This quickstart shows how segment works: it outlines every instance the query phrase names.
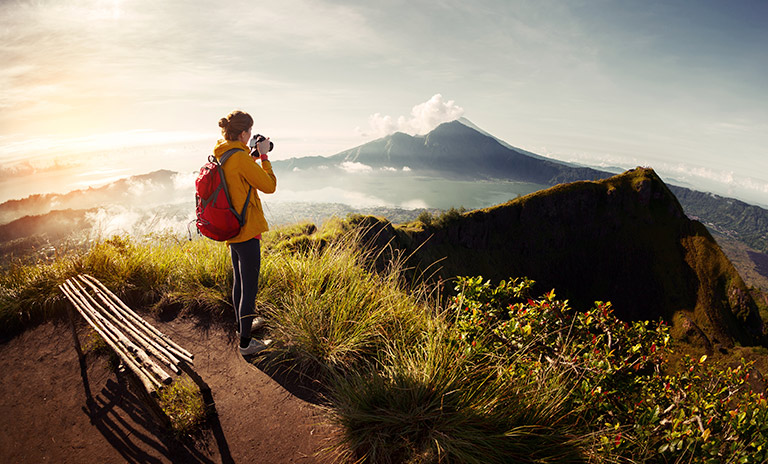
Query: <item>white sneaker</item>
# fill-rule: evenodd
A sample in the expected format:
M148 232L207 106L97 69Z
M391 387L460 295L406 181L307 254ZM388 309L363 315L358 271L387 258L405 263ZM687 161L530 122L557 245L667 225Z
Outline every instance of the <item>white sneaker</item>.
M266 319L257 316L253 319L251 329L251 334L252 334L262 328L266 323ZM240 333L241 332L237 331L236 330L236 334L239 339Z
M257 354L267 348L272 342L272 340L263 340L251 339L249 345L245 348L241 347L239 348L241 355L245 356Z
M253 319L252 324L251 330L252 332L261 328L266 324L266 319L258 316Z

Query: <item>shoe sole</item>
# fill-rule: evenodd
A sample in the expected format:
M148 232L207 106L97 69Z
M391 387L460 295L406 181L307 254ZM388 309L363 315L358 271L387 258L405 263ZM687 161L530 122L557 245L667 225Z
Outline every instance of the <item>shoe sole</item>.
M246 351L242 348L239 349L242 356L251 356L259 353L267 349L272 342L272 340L266 340L268 341L263 341L261 346L259 346L253 351Z

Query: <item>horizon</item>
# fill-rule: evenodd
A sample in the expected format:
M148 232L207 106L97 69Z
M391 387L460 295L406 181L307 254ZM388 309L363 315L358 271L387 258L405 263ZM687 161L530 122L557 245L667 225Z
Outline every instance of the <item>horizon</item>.
M17 192L62 193L160 169L184 172L198 169L220 135L216 121L237 107L251 113L255 120L254 131L269 135L275 143L274 159L314 155L329 156L392 133L424 134L443 122L465 117L487 132L511 145L549 158L596 167L652 166L660 175L695 188L763 205L768 203L768 96L763 81L768 72L768 30L762 26L768 17L768 2L691 1L587 4L485 0L470 5L454 1L408 3L408 15L396 1L362 6L352 2L299 0L236 4L226 10L243 12L235 18L213 4L189 8L180 2L70 0L17 1L0 4L3 33L0 103L0 160L4 176L0 184L0 200L25 198Z

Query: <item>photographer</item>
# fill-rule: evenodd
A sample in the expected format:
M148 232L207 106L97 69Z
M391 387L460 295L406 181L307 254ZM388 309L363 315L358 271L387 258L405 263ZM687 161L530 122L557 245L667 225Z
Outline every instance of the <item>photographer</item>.
M227 151L234 148L242 149L232 155L223 167L224 173L232 204L236 210L240 211L248 200L244 223L239 234L226 242L230 249L234 275L232 294L233 304L239 324L240 344L240 354L245 355L253 355L266 348L271 341L251 339L251 331L263 325L264 319L255 316L255 300L257 292L261 258L260 253L261 234L269 230L257 191L272 193L276 190L276 178L267 154L273 146L269 139L261 136L254 137L253 152L248 146L254 119L248 114L241 111L234 111L225 118L220 119L219 123L224 139L218 141L214 149L214 155L219 159Z

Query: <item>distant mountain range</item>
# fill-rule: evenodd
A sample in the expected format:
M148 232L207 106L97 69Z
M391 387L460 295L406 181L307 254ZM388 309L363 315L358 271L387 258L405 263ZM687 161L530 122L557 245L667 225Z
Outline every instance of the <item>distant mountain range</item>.
M305 157L273 162L275 169L282 172L294 170L331 169L354 163L377 169L409 170L418 174L464 180L509 180L550 186L581 180L597 180L612 177L615 173L554 161L512 146L479 129L466 119L442 124L426 135L412 136L402 133L396 133L329 157ZM720 233L741 241L753 249L768 254L768 210L737 200L678 186L670 185L688 215L699 220Z

